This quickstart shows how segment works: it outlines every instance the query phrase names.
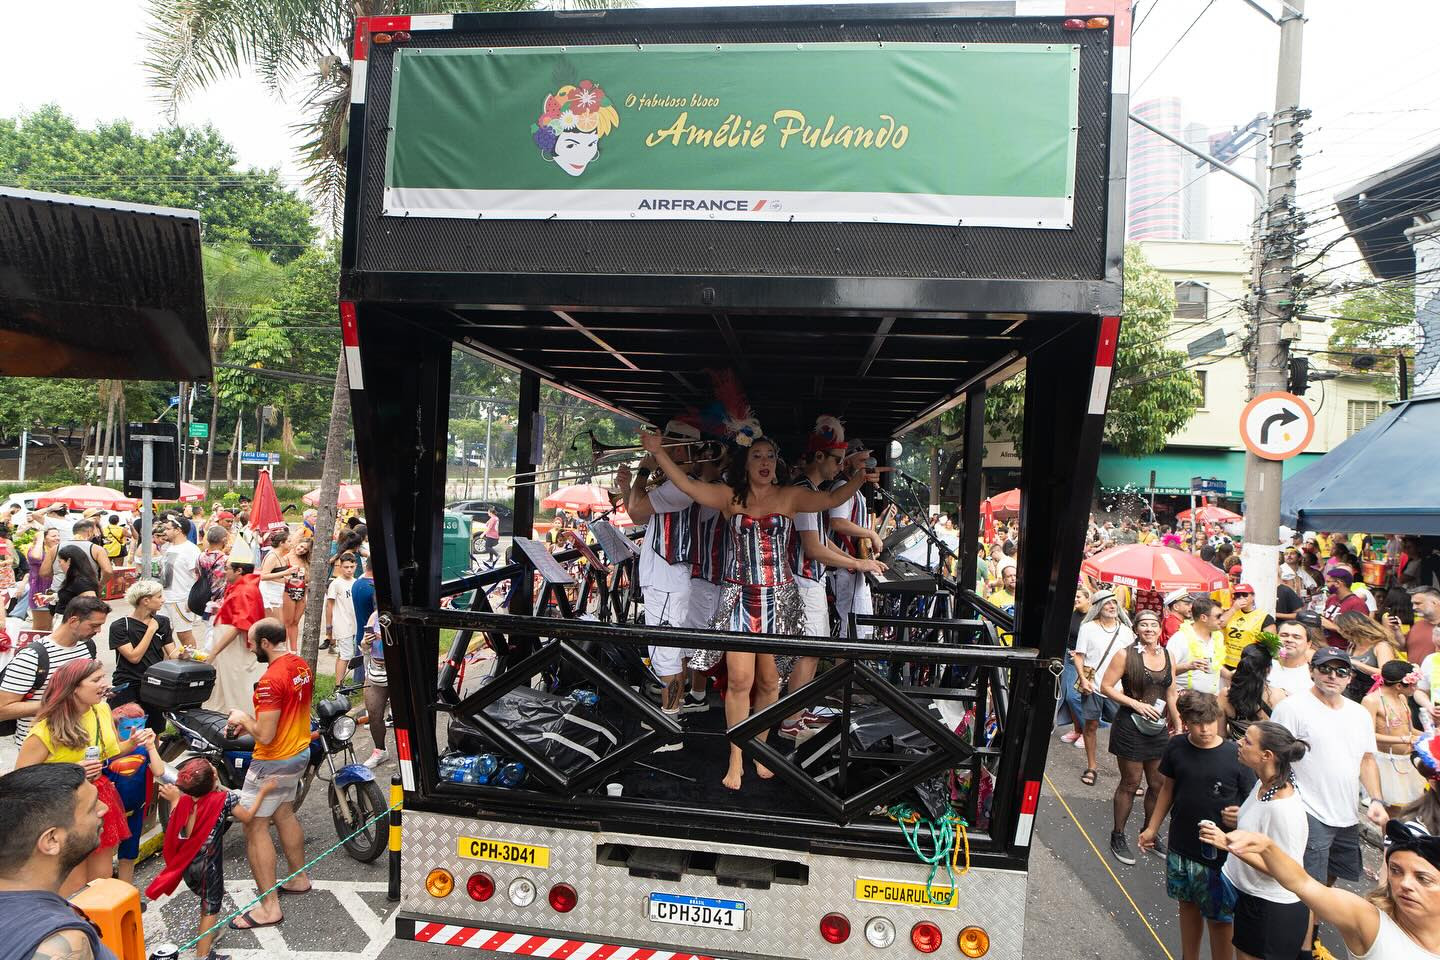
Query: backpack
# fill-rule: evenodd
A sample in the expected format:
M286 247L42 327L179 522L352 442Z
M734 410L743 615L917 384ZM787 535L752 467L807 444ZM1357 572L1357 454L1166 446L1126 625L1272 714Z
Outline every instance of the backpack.
M34 681L29 692L22 698L22 702L34 699L35 695L46 688L50 668L48 647L43 640L36 640L31 645L36 647L36 669ZM0 736L13 736L18 728L18 718L0 720ZM92 639L86 639L84 643L91 659L98 659L96 645ZM3 682L10 666L14 663L13 659L0 673L0 684Z
M216 597L213 582L217 562L213 558L207 566L204 555L196 563L196 578L187 596L186 605L190 612L202 618L206 615L210 601ZM222 561L226 559L223 554L218 557Z

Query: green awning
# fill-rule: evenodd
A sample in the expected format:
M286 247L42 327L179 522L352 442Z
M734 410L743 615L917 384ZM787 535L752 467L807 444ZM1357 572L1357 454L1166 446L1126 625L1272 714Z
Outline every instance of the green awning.
M1140 494L1173 495L1189 495L1193 477L1217 478L1227 482L1226 499L1242 499L1244 494L1245 452L1211 449L1177 449L1139 458L1131 458L1107 451L1102 452L1099 463L1098 480L1103 491L1128 489ZM1299 454L1284 462L1284 475L1288 477L1318 459L1322 454ZM1155 475L1153 487L1151 481L1152 470Z

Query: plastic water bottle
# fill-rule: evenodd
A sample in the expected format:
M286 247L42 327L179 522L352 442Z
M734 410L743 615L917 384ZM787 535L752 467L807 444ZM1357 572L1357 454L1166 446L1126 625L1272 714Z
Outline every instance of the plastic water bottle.
M462 778L462 763L466 758L458 753L441 757L439 768L439 779L449 781L460 782Z
M465 781L483 784L490 784L495 777L500 767L499 759L494 755L488 753L475 758L474 775L476 779Z
M498 785L507 788L515 788L521 786L525 780L526 770L524 762L515 761L506 764L500 768L496 781Z
M596 707L598 704L598 696L596 692L582 689L575 689L569 694L569 698L584 706L591 707Z

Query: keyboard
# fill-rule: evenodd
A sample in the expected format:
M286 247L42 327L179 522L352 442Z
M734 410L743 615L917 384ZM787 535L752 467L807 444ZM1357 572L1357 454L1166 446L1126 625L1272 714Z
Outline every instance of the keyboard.
M888 565L888 569L881 574L866 573L873 591L914 594L933 594L939 590L939 577L917 564L898 556L888 556L882 553L880 559Z

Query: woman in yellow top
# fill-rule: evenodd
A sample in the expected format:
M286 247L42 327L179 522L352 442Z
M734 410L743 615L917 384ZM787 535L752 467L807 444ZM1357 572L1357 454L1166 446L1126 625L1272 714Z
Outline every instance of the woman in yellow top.
M87 778L95 784L101 802L105 805L99 846L73 873L60 892L67 896L91 880L110 877L116 846L130 835L123 805L111 780L102 774L105 761L151 743L155 734L143 728L130 739L119 741L105 695L108 684L101 661L83 658L64 664L51 675L41 707L20 752L15 768L45 763L73 763L84 767Z

